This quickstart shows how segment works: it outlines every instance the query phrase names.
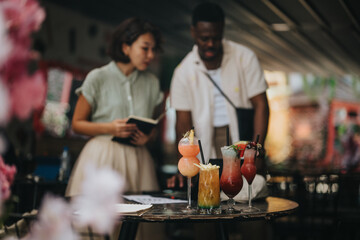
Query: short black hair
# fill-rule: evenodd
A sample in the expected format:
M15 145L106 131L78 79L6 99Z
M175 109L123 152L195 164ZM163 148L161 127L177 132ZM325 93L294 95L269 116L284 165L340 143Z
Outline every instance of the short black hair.
M114 61L118 62L129 63L130 61L129 57L124 54L122 49L123 43L130 45L137 40L139 36L146 33L150 33L154 36L155 42L155 50L161 50L162 37L160 30L156 26L149 22L145 20L136 17L132 17L125 20L117 27L113 33L108 50L108 54Z
M225 15L223 9L217 4L210 2L205 2L196 6L192 14L192 25L195 26L199 21L212 22L219 22L224 23L225 21Z

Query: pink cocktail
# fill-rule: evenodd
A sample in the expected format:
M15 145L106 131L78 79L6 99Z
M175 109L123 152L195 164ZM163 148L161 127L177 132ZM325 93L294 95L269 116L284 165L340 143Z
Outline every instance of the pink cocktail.
M242 166L241 167L241 172L245 178L248 183L248 195L249 201L248 208L243 209L244 212L252 212L260 210L255 208L254 208L251 201L252 199L252 189L251 185L256 175L256 171L257 171L255 164L255 162L257 151L256 147L250 147L251 146L249 143L249 147L245 150L244 157L244 162Z
M231 214L234 210L234 202L233 198L239 193L243 185L243 182L240 167L240 160L238 151L236 147L226 146L221 148L223 159L223 166L222 173L220 181L220 185L223 191L229 198L228 203L228 207L227 211Z

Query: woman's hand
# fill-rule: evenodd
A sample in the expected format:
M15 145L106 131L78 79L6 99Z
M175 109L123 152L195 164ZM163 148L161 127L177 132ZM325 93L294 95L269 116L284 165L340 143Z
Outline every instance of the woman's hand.
M137 130L133 132L131 136L132 140L130 142L135 145L140 146L144 145L149 141L150 137L150 135L147 135L142 132L141 131L137 129Z
M132 136L137 130L137 128L136 124L134 124L126 123L128 119L115 119L110 123L111 127L111 134L117 137L123 138L127 138Z

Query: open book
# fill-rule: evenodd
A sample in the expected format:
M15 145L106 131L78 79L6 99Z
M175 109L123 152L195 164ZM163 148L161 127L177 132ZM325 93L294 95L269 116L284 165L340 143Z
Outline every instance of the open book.
M165 115L166 113L166 111L165 111L156 119L154 119L142 117L131 115L128 118L128 119L127 123L135 123L140 131L141 131L145 134L150 134L151 130L156 126ZM120 143L128 144L132 145L130 142L131 139L129 138L125 138L113 137L112 140Z

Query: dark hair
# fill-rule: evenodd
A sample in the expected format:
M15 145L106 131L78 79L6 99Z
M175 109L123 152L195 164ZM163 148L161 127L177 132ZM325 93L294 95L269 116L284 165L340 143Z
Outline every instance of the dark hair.
M120 23L120 24L115 30L112 35L111 41L108 50L108 54L114 61L118 62L129 63L130 61L129 57L124 54L122 49L123 43L130 45L137 40L139 36L146 33L150 33L154 36L155 42L155 50L161 50L162 37L159 29L155 26L149 22L136 17L132 17L134 18L129 18Z
M224 23L225 21L225 15L223 9L218 5L214 3L209 2L205 2L196 6L192 14L192 25L195 26L199 21L212 22L220 22Z

